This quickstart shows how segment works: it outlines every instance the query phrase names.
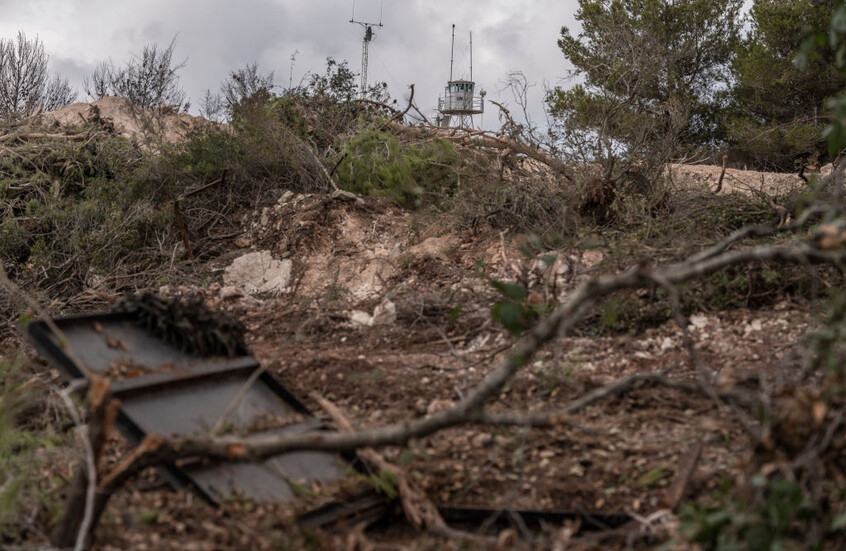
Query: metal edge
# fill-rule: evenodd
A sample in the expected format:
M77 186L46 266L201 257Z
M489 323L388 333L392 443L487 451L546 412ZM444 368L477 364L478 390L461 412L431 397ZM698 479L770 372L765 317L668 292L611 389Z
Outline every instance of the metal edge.
M525 523L536 524L544 521L558 523L569 520L581 520L582 530L605 530L619 527L632 520L628 514L605 514L568 511L518 510L506 509L484 509L457 507L438 507L439 511L445 520L471 522L484 521L494 516L498 516L507 521L512 515L518 515Z

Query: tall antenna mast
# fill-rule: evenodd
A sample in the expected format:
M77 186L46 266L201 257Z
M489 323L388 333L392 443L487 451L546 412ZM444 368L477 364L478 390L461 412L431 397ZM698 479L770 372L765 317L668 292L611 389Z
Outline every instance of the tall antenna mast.
M473 67L472 44L473 46L472 39L472 31L470 31L470 81L473 81Z
M452 81L453 79L453 73L454 51L454 42L455 28L455 24L452 24L452 39L451 50L450 73L450 79L448 80Z
M362 46L361 79L360 92L363 98L366 94L368 78L367 78L369 59L369 44L375 37L372 27L384 27L381 21L382 13L382 6L380 3L380 19L378 23L359 21L354 19L354 13L355 3L353 0L353 13L349 22L361 25L365 30Z
M484 98L486 94L484 90L480 90L477 97L475 83L473 79L472 30L469 34L470 44L470 81L461 76L458 80L453 80L454 74L455 24L452 24L451 56L450 61L450 78L445 88L443 95L438 98L438 127L452 127L469 129L474 127L473 116L484 114Z
M289 84L289 90L291 90L292 86L293 70L296 57L297 54L299 53L297 49L295 49L294 53L291 55L290 60Z

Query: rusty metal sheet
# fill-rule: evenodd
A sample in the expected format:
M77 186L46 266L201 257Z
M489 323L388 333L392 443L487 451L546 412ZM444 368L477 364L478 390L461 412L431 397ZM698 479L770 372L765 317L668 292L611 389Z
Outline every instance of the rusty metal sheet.
M294 433L320 429L321 423L312 417L305 406L268 373L262 371L251 385L245 386L261 366L250 356L238 356L234 358L202 357L187 353L161 340L136 322L130 313L75 316L54 321L67 341L62 343L43 322L31 322L26 329L29 339L38 351L70 382L91 373L113 378L110 390L122 403L117 423L131 443L136 444L147 434L184 435L208 433L232 403L237 404L223 423L227 432L247 434ZM327 482L344 476L344 462L339 455L322 452L292 452L273 457L261 463L189 463L164 467L163 473L170 482L178 486L193 486L205 498L214 503L234 494L266 502L285 502L316 482Z

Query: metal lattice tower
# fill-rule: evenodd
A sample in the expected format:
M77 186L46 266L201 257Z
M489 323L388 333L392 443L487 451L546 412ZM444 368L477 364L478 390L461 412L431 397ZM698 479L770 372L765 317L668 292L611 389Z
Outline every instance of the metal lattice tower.
M361 25L365 30L362 46L361 76L360 93L363 98L366 94L368 80L367 77L369 61L369 44L376 35L373 31L373 27L383 27L381 20L381 5L380 8L380 19L379 23L374 23L354 20L354 13L355 5L353 2L353 15L349 22Z

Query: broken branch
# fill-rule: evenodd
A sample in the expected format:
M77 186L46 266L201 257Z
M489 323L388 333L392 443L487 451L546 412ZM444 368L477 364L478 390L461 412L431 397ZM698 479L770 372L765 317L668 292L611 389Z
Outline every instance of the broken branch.
M774 260L790 263L838 263L846 261L846 252L818 251L804 244L797 246L764 246L731 252L696 262L684 261L651 270L635 267L619 275L598 277L582 284L570 295L570 299L540 323L515 345L511 353L470 392L467 397L444 410L429 416L355 433L336 433L314 432L297 434L253 436L245 438L233 436L216 437L206 436L193 436L165 439L158 453L141 459L140 468L188 457L200 456L229 461L257 461L286 452L298 450L351 451L362 447L406 445L409 440L421 438L448 427L470 423L480 417L484 404L498 393L508 380L531 359L541 346L575 326L598 300L618 290L653 286L656 279L676 285L717 271L730 266L758 260Z

